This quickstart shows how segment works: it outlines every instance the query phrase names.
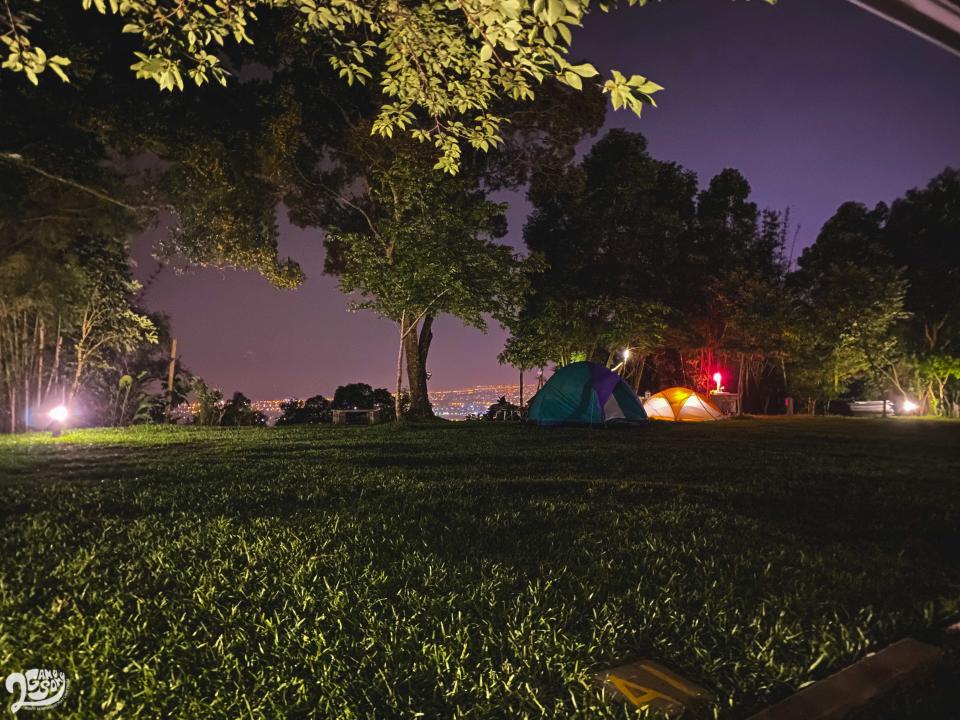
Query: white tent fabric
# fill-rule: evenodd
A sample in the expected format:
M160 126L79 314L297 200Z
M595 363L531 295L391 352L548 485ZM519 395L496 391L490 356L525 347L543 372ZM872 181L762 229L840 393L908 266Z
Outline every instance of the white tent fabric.
M716 421L725 417L722 411L706 397L688 388L680 387L665 389L644 401L644 410L650 419L683 422Z
M676 420L673 409L669 402L666 398L654 396L644 402L644 409L650 419Z
M718 411L712 404L704 403L702 399L696 394L692 394L683 404L677 415L677 419L681 421L686 420L718 420L723 418L723 413Z
M604 417L607 421L615 419L625 419L625 416L619 404L613 394L611 393L605 404L603 409L604 413Z

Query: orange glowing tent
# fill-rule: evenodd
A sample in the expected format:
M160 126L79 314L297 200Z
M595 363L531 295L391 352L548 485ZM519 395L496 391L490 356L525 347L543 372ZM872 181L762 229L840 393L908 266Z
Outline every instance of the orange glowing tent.
M721 409L710 400L708 396L684 387L673 387L661 391L653 395L644 402L644 409L649 419L679 422L695 422L721 420L725 417Z

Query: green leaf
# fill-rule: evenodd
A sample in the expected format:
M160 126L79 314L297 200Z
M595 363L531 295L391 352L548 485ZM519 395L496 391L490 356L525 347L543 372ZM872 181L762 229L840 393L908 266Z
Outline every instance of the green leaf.
M503 0L500 4L500 11L507 17L513 19L519 18L521 11L521 4L519 0Z
M548 0L547 15L549 24L554 25L565 13L565 7L562 0Z
M70 81L68 76L64 72L59 64L51 62L47 65L54 73L60 77L63 82L69 83Z
M596 76L599 74L593 65L588 63L577 65L571 65L569 69L584 78L588 78Z
M660 91L664 89L663 87L656 83L648 81L642 85L637 88L639 92L647 94L651 94Z

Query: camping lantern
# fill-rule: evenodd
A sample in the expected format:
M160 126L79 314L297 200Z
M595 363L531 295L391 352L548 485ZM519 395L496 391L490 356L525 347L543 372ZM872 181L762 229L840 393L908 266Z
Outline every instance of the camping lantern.
M712 378L716 384L716 392L721 392L721 386L722 376L720 372L715 372L712 377Z

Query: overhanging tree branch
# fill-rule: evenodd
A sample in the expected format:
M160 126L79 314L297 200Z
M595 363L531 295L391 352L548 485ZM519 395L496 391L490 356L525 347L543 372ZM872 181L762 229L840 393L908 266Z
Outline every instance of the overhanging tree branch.
M401 341L409 334L412 329L416 328L420 321L439 300L444 295L449 292L449 288L444 290L428 303L420 314L412 321L407 329L401 336Z
M172 206L166 205L133 205L118 199L99 189L50 172L33 164L17 153L0 152L0 158L10 163L31 171L56 182L69 186L88 194L102 201L136 213L146 211L156 212L163 209L173 210Z

